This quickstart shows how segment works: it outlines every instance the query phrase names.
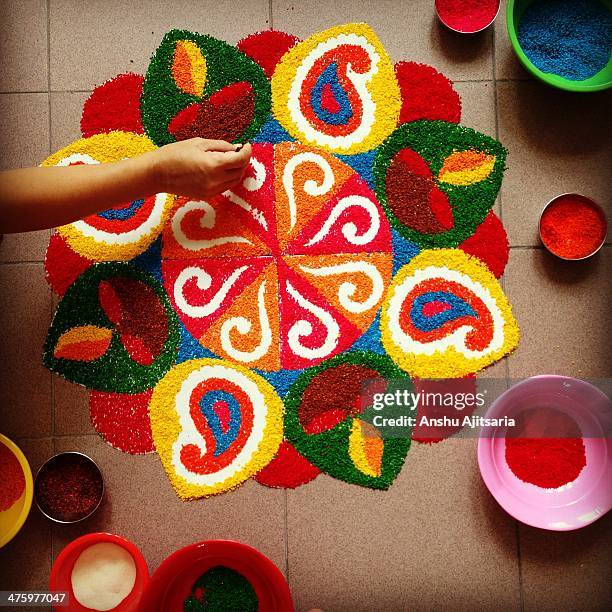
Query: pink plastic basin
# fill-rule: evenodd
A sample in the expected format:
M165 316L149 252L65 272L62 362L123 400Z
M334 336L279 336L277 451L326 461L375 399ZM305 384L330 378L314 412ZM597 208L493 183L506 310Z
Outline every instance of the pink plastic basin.
M588 437L583 438L586 456L586 465L576 480L556 489L545 489L518 479L509 468L505 459L505 441L503 428L483 427L478 443L478 459L480 471L486 486L497 501L509 514L525 524L544 529L559 531L574 530L588 525L607 513L612 507L612 439L609 435L609 424L612 417L612 402L603 392L589 383L574 378L559 376L537 376L518 383L499 397L487 411L486 418L515 417L523 411L545 406L554 408L571 417Z

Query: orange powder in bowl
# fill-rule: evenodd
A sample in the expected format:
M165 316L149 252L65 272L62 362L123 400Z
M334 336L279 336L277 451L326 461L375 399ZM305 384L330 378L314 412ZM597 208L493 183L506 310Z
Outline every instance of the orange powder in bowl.
M21 496L25 488L25 477L21 466L18 460L9 448L0 441L0 512L8 510Z
M606 219L599 207L585 197L573 194L568 194L559 197L550 202L543 212L540 221L540 235L544 244L553 254L566 259L581 259L589 256L596 252L604 242L607 231Z

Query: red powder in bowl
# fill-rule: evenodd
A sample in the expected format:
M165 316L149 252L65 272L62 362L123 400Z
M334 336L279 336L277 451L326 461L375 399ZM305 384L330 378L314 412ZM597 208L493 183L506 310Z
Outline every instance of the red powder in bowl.
M597 250L605 239L607 228L605 218L601 211L587 200L574 196L566 196L553 201L543 212L540 223L540 233L543 242L550 251L559 256L568 259L578 259L589 256Z
M11 450L4 444L0 441L0 512L7 510L21 497L25 487L25 477L23 471L19 462Z
M499 0L436 0L436 9L439 16L443 23L452 29L467 33L479 31L484 28L492 22L496 15L499 7Z
M505 455L508 466L517 478L525 482L544 488L557 488L574 481L586 465L586 457L584 443L581 438L549 438L545 439L507 438L506 443Z
M539 407L523 411L516 418L516 426L512 433L512 437L508 437L505 442L505 457L508 466L515 476L524 482L548 489L558 488L575 480L586 465L586 453L579 426L573 418L561 411L548 407Z

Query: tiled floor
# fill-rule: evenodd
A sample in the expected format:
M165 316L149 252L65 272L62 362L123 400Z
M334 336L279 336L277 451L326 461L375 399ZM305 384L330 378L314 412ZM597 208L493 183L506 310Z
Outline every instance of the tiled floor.
M187 504L177 501L155 456L131 457L109 448L91 431L84 392L50 375L40 364L41 348L54 306L41 267L48 231L7 237L0 243L0 316L6 333L0 346L1 429L21 443L34 468L54 450L82 449L98 460L107 477L108 491L104 510L93 520L74 529L52 528L34 510L21 534L0 553L0 588L45 589L52 558L68 540L86 531L104 529L121 533L137 541L153 570L169 552L188 542L214 537L236 538L259 548L287 574L299 610L317 607L330 611L463 610L602 610L611 608L612 520L610 516L579 532L554 534L520 526L500 509L484 487L476 470L474 440L458 440L412 450L400 477L387 494L359 489L322 476L303 488L288 493L264 488L253 482L226 496ZM430 63L454 79L463 100L463 123L500 138L511 151L499 205L513 247L504 283L524 334L518 352L494 370L518 377L545 372L610 378L612 245L607 245L595 260L581 266L561 266L537 246L536 221L543 204L554 194L571 189L589 193L610 207L610 94L570 95L548 89L531 79L518 65L507 42L502 12L494 30L472 38L455 37L435 23L432 0L352 0L316 1L256 0L94 1L61 0L5 0L0 3L0 168L33 165L77 137L81 104L93 86L120 71L142 72L163 32L174 26L206 32L234 42L247 33L272 26L302 36L336 23L360 19L373 25L394 60L409 59Z

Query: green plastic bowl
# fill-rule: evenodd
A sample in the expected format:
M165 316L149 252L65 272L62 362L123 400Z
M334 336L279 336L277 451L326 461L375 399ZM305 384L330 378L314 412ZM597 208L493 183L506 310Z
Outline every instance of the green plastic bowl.
M517 33L520 21L526 9L537 0L508 0L507 9L507 27L512 46L518 58L527 71L547 84L565 90L577 92L589 92L605 90L612 86L612 57L604 68L590 78L581 81L577 81L564 78L555 74L543 72L534 65L525 54L519 45ZM612 11L612 0L600 0L604 6Z

